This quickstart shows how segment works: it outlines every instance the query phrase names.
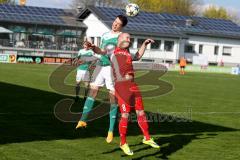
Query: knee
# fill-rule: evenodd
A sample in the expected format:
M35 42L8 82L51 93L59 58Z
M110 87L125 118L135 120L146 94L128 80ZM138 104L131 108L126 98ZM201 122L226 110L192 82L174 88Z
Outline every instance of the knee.
M129 113L122 113L121 116L123 118L128 118L129 117Z
M89 96L95 98L97 95L98 91L98 87L91 87L91 89L89 93Z
M117 102L115 96L114 92L115 93L114 91L109 91L109 99L111 104L116 103Z
M109 94L110 99L115 99L115 91L111 91L110 89Z
M137 110L136 112L137 116L141 116L145 114L144 110Z

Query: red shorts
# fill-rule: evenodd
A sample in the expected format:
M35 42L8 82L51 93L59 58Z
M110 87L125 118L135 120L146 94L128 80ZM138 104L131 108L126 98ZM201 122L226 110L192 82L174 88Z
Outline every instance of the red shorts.
M132 110L130 109L140 110L144 110L144 108L141 94L139 89L136 83L131 81L122 81L120 82L115 82L115 94L118 100L118 104L120 108L121 113L128 113Z

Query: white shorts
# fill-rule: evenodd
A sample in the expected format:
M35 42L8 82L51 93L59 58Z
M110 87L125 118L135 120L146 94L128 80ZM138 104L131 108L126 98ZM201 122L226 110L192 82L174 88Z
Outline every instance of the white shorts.
M93 72L91 86L94 86L103 87L105 83L107 89L108 89L112 91L116 90L114 88L114 81L112 67L110 66L101 66L97 65Z
M78 70L77 73L76 78L76 82L84 81L85 82L89 82L90 80L90 76L89 71L85 70Z

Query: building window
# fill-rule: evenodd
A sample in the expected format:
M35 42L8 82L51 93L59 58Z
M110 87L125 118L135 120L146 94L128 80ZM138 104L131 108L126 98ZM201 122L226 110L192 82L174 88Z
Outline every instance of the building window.
M214 49L214 55L218 55L219 51L219 46L215 46Z
M203 50L203 45L199 45L199 54L202 54Z
M185 53L195 53L195 45L193 44L185 44L185 51L184 49Z
M164 50L167 51L172 52L174 47L174 41L165 41L164 44Z
M94 37L90 37L91 40L93 44L95 44Z
M97 37L97 46L100 46L101 41L101 37Z
M130 43L131 41L130 46L130 48L133 48L134 42L134 38L130 38Z
M223 47L223 55L226 56L231 56L232 48L230 47Z
M151 49L160 49L161 44L161 40L156 40L154 41L156 42L151 44Z
M137 42L137 48L140 48L141 46L145 40L146 39L138 39Z

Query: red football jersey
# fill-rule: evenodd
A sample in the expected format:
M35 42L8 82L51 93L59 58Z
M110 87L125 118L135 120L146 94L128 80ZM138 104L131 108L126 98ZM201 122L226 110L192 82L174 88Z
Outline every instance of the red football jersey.
M134 76L134 71L132 62L132 60L133 62L132 57L128 50L119 48L120 47L117 47L114 52L114 56L116 61L111 61L113 62L113 66L115 75L115 79L117 77L116 73L120 73L121 77L126 77L124 76L129 75ZM117 64L114 63L118 62L117 63Z

